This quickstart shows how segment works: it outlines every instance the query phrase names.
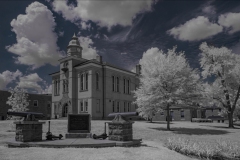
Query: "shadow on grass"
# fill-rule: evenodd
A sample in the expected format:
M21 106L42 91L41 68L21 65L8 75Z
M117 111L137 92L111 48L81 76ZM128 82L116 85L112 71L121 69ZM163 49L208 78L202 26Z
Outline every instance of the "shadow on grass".
M220 135L229 133L228 131L220 130L209 129L195 128L172 128L170 131L171 132L175 133L176 134L180 134L195 135L209 135L207 134L216 135ZM170 130L166 130L168 129L161 127L157 127L159 128L151 128L149 129L153 129L161 131L168 131Z
M167 124L167 122L163 121L157 122L153 122L155 121L151 122L147 121L146 123L153 124ZM170 122L170 124L175 124L171 122Z
M215 126L205 125L201 125L199 126L204 126L216 128L227 129L240 129L239 127L234 125L234 128L230 128L227 126Z

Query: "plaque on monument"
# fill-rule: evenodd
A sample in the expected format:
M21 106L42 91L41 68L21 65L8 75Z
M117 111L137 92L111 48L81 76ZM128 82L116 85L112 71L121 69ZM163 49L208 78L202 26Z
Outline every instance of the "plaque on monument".
M68 132L71 133L90 133L91 128L90 124L91 126L90 114L69 114L68 117Z

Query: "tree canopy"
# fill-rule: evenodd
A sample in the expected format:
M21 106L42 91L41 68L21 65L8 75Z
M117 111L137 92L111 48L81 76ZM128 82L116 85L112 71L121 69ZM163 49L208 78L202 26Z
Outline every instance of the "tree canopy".
M29 105L28 96L28 94L27 94L25 89L21 88L18 86L17 85L14 89L12 88L9 89L9 92L12 94L10 95L12 96L8 97L8 101L5 103L7 104L11 106L13 107L8 111L13 111L17 112L26 111L28 110L27 106Z
M225 47L218 48L213 46L208 46L206 42L205 42L200 45L201 54L200 52L200 62L202 70L202 75L205 80L208 77L213 77L214 79L213 83L205 83L205 92L203 92L206 102L214 103L218 105L223 107L228 114L229 122L229 127L233 127L233 115L236 107L239 107L239 101L238 101L240 93L240 55L235 54L229 49Z
M176 47L173 47L173 49L170 49L165 53L157 48L153 48L144 53L143 57L140 61L141 69L142 67L140 78L140 87L133 93L136 99L135 103L139 106L138 110L140 113L140 115L148 115L149 113L162 111L167 109L168 111L170 106L179 107L192 107L194 102L198 102L200 95L199 90L201 83L200 77L197 69L192 69L187 61L185 57L184 52L176 52ZM169 124L169 117L168 119L168 129L170 129ZM167 115L169 116L169 110Z

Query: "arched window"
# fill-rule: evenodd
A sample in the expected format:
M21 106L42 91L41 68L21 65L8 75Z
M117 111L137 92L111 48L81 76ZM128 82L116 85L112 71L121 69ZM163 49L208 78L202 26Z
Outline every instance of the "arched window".
M88 73L86 73L85 76L85 89L88 90Z
M119 92L119 77L117 77L116 80L117 81L116 83L117 87L116 85L116 91Z
M80 90L84 90L84 85L83 80L84 82L84 74L82 73L80 77Z
M99 73L96 73L96 88L98 91L99 87Z

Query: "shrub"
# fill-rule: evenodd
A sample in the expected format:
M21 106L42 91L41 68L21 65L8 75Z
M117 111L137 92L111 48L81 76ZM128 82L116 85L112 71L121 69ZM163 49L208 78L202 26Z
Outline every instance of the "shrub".
M200 158L215 159L225 159L223 160L232 159L240 159L240 145L236 143L228 141L224 141L220 140L212 142L199 142L195 140L191 139L188 139L180 137L169 137L165 143L165 146L172 150L174 150L185 155L196 156Z

